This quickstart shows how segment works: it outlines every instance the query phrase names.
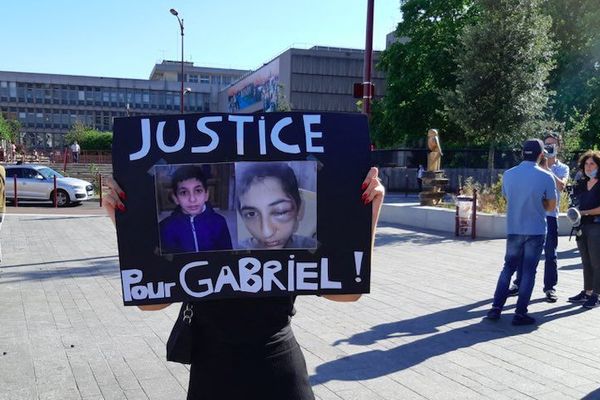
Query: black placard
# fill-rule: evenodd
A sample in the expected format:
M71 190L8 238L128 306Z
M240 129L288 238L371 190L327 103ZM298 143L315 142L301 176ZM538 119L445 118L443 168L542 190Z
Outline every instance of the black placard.
M116 213L119 255L124 301L125 305L136 305L217 298L298 294L335 294L368 293L370 283L371 235L371 205L363 205L361 186L370 166L368 126L365 116L356 114L291 112L256 114L197 114L117 118L114 123L113 156L114 177L126 194L125 211ZM286 178L272 176L272 170L284 171ZM198 172L206 181L198 186Z

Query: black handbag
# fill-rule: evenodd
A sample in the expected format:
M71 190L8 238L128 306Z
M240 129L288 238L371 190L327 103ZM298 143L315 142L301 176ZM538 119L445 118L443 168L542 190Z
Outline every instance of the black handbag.
M178 317L170 333L166 346L166 358L169 361L185 364L191 364L193 348L193 331L192 327L193 309L193 303L183 303L180 310Z

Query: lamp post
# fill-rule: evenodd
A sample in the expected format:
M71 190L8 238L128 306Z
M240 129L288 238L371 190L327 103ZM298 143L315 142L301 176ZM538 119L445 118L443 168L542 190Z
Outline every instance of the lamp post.
M171 14L177 17L180 26L181 36L181 82L180 105L180 111L183 115L184 111L184 102L183 97L185 92L184 91L184 30L183 19L179 17L177 10L171 8L170 11Z
M371 103L373 95L373 85L371 81L372 63L372 53L373 31L374 0L367 0L367 11L366 32L363 79L363 113L370 117L371 111Z
M184 96L190 94L192 91L193 90L189 87L186 87L183 93ZM189 101L188 104L189 106Z

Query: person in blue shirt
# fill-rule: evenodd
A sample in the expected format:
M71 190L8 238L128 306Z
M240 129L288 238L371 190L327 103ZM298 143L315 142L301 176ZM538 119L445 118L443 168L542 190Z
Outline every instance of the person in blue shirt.
M514 317L512 321L513 325L529 325L535 323L535 319L527 314L528 306L534 286L536 270L542 252L547 231L546 212L554 210L557 204L556 186L553 176L538 165L543 157L543 142L538 139L529 139L523 143L523 161L517 166L510 169L504 173L502 189L503 195L507 201L507 241L504 266L500 274L496 287L492 307L487 314L488 320L498 320L507 299L511 278L520 265L522 269L521 283Z
M560 201L560 194L564 189L569 178L569 167L560 161L557 156L561 146L561 136L555 133L548 133L544 138L544 159L540 166L550 172L555 180L557 191L557 206L555 210L546 212L547 230L546 238L544 248L544 285L543 290L546 296L546 301L552 303L556 302L558 298L556 294L555 287L558 281L557 255L558 237L558 217ZM509 296L513 296L518 294L521 277L521 268L517 268L517 277L514 282L509 291Z
M171 198L177 207L170 216L160 222L160 242L162 254L171 254L232 249L232 242L225 218L215 212L208 202L209 195L206 178L201 167L192 165L183 165L174 172L171 178L171 187L172 191Z

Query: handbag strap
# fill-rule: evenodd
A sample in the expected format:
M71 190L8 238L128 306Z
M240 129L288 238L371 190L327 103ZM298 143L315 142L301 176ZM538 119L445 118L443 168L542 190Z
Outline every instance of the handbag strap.
M183 312L183 318L182 316L183 321L189 325L191 325L192 321L193 313L193 305L190 303L186 303Z

